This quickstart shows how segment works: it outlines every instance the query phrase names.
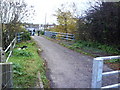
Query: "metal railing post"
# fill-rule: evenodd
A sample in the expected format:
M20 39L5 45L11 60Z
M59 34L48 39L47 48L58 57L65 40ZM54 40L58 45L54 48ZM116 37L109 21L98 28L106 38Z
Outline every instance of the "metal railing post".
M120 59L120 55L116 56L110 56L100 57L94 58L93 62L93 66L92 79L92 83L91 88L99 88L103 89L110 88L116 88L120 87L120 83L119 82L116 84L109 85L105 86L102 87L102 76L108 76L116 74L119 74L120 72L120 70L114 71L109 71L111 72L107 71L109 72L103 72L105 73L102 72L103 68L103 60L109 60L116 59ZM119 77L118 75L117 80Z
M97 59L95 58L93 62L93 66L92 79L92 83L91 88L101 88L102 84L102 76L103 64L103 60L101 59Z

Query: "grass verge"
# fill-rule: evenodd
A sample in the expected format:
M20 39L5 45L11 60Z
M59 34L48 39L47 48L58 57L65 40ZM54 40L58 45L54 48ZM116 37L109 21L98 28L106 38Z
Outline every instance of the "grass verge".
M33 41L26 41L28 42L23 42L16 45L16 47L13 51L13 55L12 56L9 60L9 62L13 62L13 70L14 74L13 75L13 79L14 87L17 88L26 88L35 87L36 85L37 80L38 82L38 78L37 76L38 72L40 72L42 81L44 85L45 88L48 88L49 86L49 82L47 78L46 77L46 73L45 71L46 69L44 65L45 63L43 59L42 61L42 59L37 52L36 43ZM23 47L21 46L26 46L28 47L24 50L18 50L19 47Z

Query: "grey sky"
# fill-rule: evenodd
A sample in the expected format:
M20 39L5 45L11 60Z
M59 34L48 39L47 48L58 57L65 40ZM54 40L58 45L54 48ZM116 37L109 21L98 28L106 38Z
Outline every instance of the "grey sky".
M63 4L67 2L70 3L75 2L76 3L79 10L79 12L80 10L82 14L83 10L85 10L88 6L87 2L90 1L90 0L25 0L25 2L29 5L33 5L35 9L36 13L34 17L33 16L34 20L28 22L42 24L46 23L45 22L45 14L46 16L46 22L50 24L52 23L56 23L56 18L52 15L55 13L55 9L56 11L58 7L59 8L61 4ZM91 0L92 1L94 0Z
M25 0L25 2L29 5L33 5L35 8L36 13L34 17L33 16L34 20L28 21L32 23L44 24L45 22L45 15L46 17L46 22L51 24L52 23L56 23L56 18L52 15L55 14L55 9L56 11L58 7L59 8L61 4L65 4L66 2L70 3L75 2L79 11L81 12L79 13L83 13L83 11L87 9L89 6L88 2L90 1L93 2L98 0ZM120 1L120 0L101 0L103 1L107 1L110 2L108 1L113 2Z

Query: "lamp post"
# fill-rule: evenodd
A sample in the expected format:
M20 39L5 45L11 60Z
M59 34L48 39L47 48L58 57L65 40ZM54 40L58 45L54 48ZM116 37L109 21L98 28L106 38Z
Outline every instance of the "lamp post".
M1 13L2 15L1 11L1 7L0 9L0 62L2 62L2 16ZM0 8L1 6L1 0L0 2Z
M1 19L0 22L0 63L2 60L1 61L2 58L2 28Z
M46 21L47 15L46 13L45 16L45 20L44 29L44 33L46 31L47 27Z

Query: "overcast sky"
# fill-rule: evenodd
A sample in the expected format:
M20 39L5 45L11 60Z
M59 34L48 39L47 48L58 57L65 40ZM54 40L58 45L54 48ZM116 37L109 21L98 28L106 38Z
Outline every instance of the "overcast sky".
M81 12L82 14L83 10L85 10L86 9L88 5L87 2L91 0L25 0L25 2L29 5L33 5L36 12L34 18L33 16L34 20L28 22L42 24L46 23L45 22L45 15L46 17L46 22L50 24L55 23L56 23L56 18L52 15L55 13L55 9L56 11L58 7L59 8L61 4L63 4L67 2L70 3L74 2L78 5L77 6Z

